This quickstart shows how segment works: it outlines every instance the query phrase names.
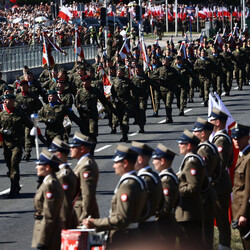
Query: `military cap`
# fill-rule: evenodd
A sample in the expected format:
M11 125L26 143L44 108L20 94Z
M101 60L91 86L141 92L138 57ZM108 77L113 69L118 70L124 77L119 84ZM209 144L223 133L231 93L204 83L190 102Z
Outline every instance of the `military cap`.
M142 155L151 156L153 151L154 151L153 148L152 148L149 146L147 144L134 141L132 141L131 148L132 149L138 153L140 155Z
M177 140L179 144L180 144L184 143L182 144L190 143L194 145L198 145L200 142L199 138L196 137L193 133L188 130L185 129L182 134L181 137Z
M28 81L24 80L23 79L20 83L20 87L21 86L25 84L29 85L28 84Z
M112 159L114 162L118 162L124 159L130 159L135 161L137 159L138 153L131 148L128 147L121 144L118 144L117 148L115 152L115 154Z
M47 165L51 166L54 170L55 171L59 171L59 165L62 161L55 155L50 152L46 149L43 149L39 156L39 158L37 162L36 160L36 165Z
M89 75L85 75L81 77L81 80L84 81L91 80L91 77Z
M57 138L54 138L48 150L48 151L53 152L58 152L56 151L61 152L67 154L70 152L70 146L65 142Z
M7 94L3 95L3 97L4 101L6 99L16 99L16 96L13 94Z
M89 137L85 135L78 132L75 132L75 133L73 137L72 143L68 146L72 147L83 146L91 147L94 143L94 141Z
M57 95L57 91L55 90L49 90L48 92L47 90L47 95Z
M14 91L14 88L13 87L9 85L5 85L4 87L4 91L9 90Z
M198 116L197 120L194 125L193 131L195 132L199 131L206 130L212 131L214 126L214 125L206 120L199 117Z
M216 108L213 108L211 113L209 117L210 122L212 120L217 120L215 119L222 120L227 120L228 116L227 114Z
M165 158L172 161L174 159L175 155L179 155L173 151L162 144L160 142L157 146L157 149L156 147L155 152L152 157L153 157L153 159L161 158Z
M245 136L248 136L249 135L250 127L248 126L236 123L236 124L231 130L231 137L235 139L239 139Z

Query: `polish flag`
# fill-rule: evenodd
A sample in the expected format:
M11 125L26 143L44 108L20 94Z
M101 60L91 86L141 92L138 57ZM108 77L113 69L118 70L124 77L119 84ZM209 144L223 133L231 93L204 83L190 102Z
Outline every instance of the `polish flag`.
M186 45L185 41L182 41L181 46L179 50L180 51L182 52L185 59L186 59Z
M83 50L81 46L81 43L79 33L77 29L77 27L75 27L75 45L74 52L76 55L76 59L77 61L77 56L78 56L82 59L84 59L84 54Z
M222 17L223 16L223 12L221 7L219 7L218 10L218 17Z
M52 57L51 47L48 41L46 35L45 37L45 32L43 35L43 54L42 63L44 67L45 63L49 68L54 68L55 65L53 55Z
M70 12L69 8L67 8L64 6L62 6L59 12L58 17L59 17L63 19L67 22L69 22L69 20L73 18L73 14Z
M122 59L125 59L130 53L130 51L127 44L127 41L125 40L121 49L119 53Z
M106 73L104 71L103 78L103 87L105 96L108 97L111 95L111 84L109 79Z
M206 19L207 17L206 13L202 10L203 11L198 11L198 16L203 19Z
M168 19L171 23L172 22L174 18L171 12L170 13L170 9L168 9Z
M186 19L187 15L186 10L186 8L185 8L181 15L181 19L182 21Z
M230 13L226 7L222 7L223 15L225 17L230 17Z

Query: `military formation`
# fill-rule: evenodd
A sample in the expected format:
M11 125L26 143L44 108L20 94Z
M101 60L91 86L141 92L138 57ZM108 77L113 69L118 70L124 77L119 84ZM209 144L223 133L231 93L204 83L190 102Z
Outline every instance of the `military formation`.
M204 107L208 106L208 95L212 88L221 97L223 89L229 97L234 77L240 92L249 82L250 39L238 40L235 44L225 42L221 48L211 40L199 39L183 46L182 41L176 46L169 40L163 50L156 43L147 47L148 64L143 63L139 47L134 47L131 54L124 61L119 53L124 40L117 29L109 39L106 55L97 54L93 66L81 59L70 72L59 65L52 70L45 68L38 80L26 66L22 74L13 86L0 79L0 89L2 96L2 103L0 115L0 126L5 160L11 184L9 198L17 197L21 189L19 167L21 160L30 160L34 137L31 132L35 127L30 117L32 113L38 113L40 122L45 124L45 135L35 126L38 138L49 148L43 150L37 163L38 187L35 197L35 222L32 246L38 249L60 249L60 235L61 229L75 228L82 225L101 231L108 231L107 248L114 249L139 244L157 244L174 250L177 237L181 249L212 249L214 224L215 218L219 231L219 249L230 249L231 233L228 211L231 191L238 202L233 204L234 227L239 229L245 249L249 249L249 145L249 127L238 124L232 130L232 139L226 130L227 114L213 108L209 122L198 117L192 132L185 130L178 141L180 153L185 156L177 174L170 167L177 153L160 143L156 149L140 142L132 142L131 146L119 144L113 159L113 166L117 175L121 177L114 192L109 217L100 218L96 192L99 175L98 166L94 158L94 150L98 140L98 122L100 113L104 111L112 134L116 134L119 126L122 137L119 142L128 142L129 125L131 117L139 128L139 133L145 133L146 111L150 99L153 117L158 117L162 100L166 113L166 122L170 127L173 122L172 107L175 97L180 116L183 116L188 104L194 102L194 93L198 92L203 101ZM233 143L240 152L235 171L235 178L233 185L228 172L234 160ZM79 127L72 140L69 138L73 121ZM78 163L72 170L67 161L68 153ZM154 171L148 164L153 157Z

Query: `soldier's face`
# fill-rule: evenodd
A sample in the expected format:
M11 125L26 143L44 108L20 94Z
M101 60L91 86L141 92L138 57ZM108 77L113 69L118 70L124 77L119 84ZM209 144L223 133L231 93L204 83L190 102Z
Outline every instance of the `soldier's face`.
M73 159L80 159L80 158L82 155L82 146L75 146L77 147L72 147L70 150L72 160Z
M157 171L161 171L162 164L161 163L161 158L157 158L153 159L153 162L152 162L154 166Z
M186 155L189 151L189 144L187 143L179 143L179 146L178 144L179 148L180 154Z
M48 95L48 102L51 103L55 102L57 100L57 96L53 94L49 94L51 95Z
M14 107L14 104L15 100L13 99L5 99L4 101L4 105L7 106L5 107L9 109Z
M122 159L121 161L115 162L114 161L113 167L115 170L115 174L119 176L121 176L125 173L124 170L124 163Z
M240 150L241 152L249 143L248 144L250 137L250 136L243 136L243 137L236 139L233 138L233 141L235 148Z
M37 176L46 176L46 174L47 176L46 165L37 165L36 168L37 172Z
M20 86L21 91L23 92L27 92L29 87L29 85L28 84L24 84Z

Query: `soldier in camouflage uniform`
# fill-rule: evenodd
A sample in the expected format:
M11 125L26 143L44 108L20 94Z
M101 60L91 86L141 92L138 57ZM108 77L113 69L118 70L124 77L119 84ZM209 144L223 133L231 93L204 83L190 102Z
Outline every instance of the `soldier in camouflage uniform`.
M174 95L176 90L177 85L176 84L179 78L178 73L174 68L170 66L170 62L168 58L163 58L162 63L163 66L159 68L158 73L159 78L160 90L161 97L165 105L166 113L166 123L171 123L173 122L172 115L172 104L174 99Z
M206 57L206 53L205 50L202 50L201 52L201 56L197 59L194 65L194 69L198 74L199 80L201 85L200 86L200 97L202 97L204 101L204 106L206 107L208 106L208 102L210 83L211 79L212 63L210 59Z
M125 78L125 68L120 66L117 72L117 76L114 80L111 88L112 102L115 107L116 108L119 121L121 129L122 135L122 137L120 141L127 142L128 138L127 136L129 129L129 110L131 110L131 90L132 85L130 80L127 78ZM117 122L117 118L112 123L112 129L114 129L118 126Z
M48 91L49 90L55 89L56 85L56 82L58 78L58 72L57 68L53 68L51 72L51 76L52 76L51 78L47 80L42 83L42 87Z
M17 94L16 99L16 105L20 107L27 115L29 118L33 113L37 113L42 107L43 106L41 102L38 98L28 91L29 87L27 81L23 80L22 82L21 80L20 86L21 92ZM30 128L26 127L25 128L25 154L23 158L25 160L29 160L31 156L32 146L32 138L30 134Z
M47 64L44 65L44 70L42 72L39 76L38 81L41 83L43 83L49 80L51 76L50 70L48 68Z
M33 127L33 123L25 113L19 108L15 108L14 104L15 102L15 96L12 94L7 94L3 96L4 100L4 110L0 114L0 133L2 134L3 140L4 157L8 168L8 172L7 174L11 181L11 185L9 197L14 197L19 194L21 188L19 185L20 176L19 171L19 164L21 160L22 156L22 149L24 141L24 127L28 127L30 129Z
M136 73L131 79L131 81L133 85L132 97L134 105L133 106L133 110L135 113L135 120L136 124L138 124L140 129L138 133L144 133L144 127L146 123L146 115L147 103L149 92L150 79L143 73L143 70L141 65L137 65L135 68L135 73Z
M7 84L3 79L2 81L2 72L0 72L0 95L2 95L4 91L4 86L8 85Z
M39 112L39 120L40 122L44 122L46 125L45 135L47 140L47 146L49 147L54 138L57 137L62 140L67 141L68 139L65 129L63 125L64 118L66 115L73 121L78 125L80 125L80 121L73 111L66 106L59 102L58 99L56 90L52 90L48 91L48 101L49 103L42 108Z

